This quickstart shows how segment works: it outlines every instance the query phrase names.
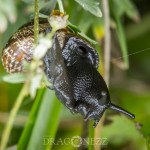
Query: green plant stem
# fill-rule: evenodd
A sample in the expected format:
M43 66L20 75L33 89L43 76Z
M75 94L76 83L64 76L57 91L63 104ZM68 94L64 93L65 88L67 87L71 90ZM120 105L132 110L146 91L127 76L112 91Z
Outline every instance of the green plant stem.
M109 1L107 0L102 0L103 8L104 24L105 33L104 44L104 78L106 82L107 86L109 86L110 69L110 61L111 39L110 24L109 8ZM103 123L105 119L105 114L104 114L100 121L95 130L95 133L94 138L96 139L101 137L101 131L103 127ZM101 150L101 145L97 145L95 142L94 146L94 150Z
M110 70L110 55L111 51L110 53L111 49L111 36L110 27L110 23L109 8L109 1L107 0L103 0L103 5L104 21L104 28L105 32L104 45L104 78L106 82L107 86L109 86Z
M39 28L39 6L38 5L39 1L37 0L35 0L34 3L35 3L34 8L35 9L34 12L34 42L36 46L38 44L38 40Z
M0 147L0 150L5 150L8 142L9 138L13 125L14 122L18 111L24 98L26 95L28 90L27 89L28 85L27 81L23 86L18 96L17 100L16 100L14 105L10 113L7 123L3 132L2 136L1 140L2 139Z
M19 150L22 150L27 149L28 143L29 145L29 140L32 133L32 131L34 127L36 119L37 118L41 103L42 103L44 92L45 94L45 87L43 90L43 88L39 90L37 94L37 96L34 102L34 104L29 115L29 117L24 129L21 135L21 139L20 137L19 141L17 145L17 149Z
M64 8L63 7L62 0L57 0L59 7L60 12L64 13Z
M88 138L93 139L94 139L94 133L93 122L90 121L89 124L89 132L88 130L89 133ZM88 147L88 150L93 150L94 149L94 145L92 144L91 143Z
M126 42L125 34L122 23L121 22L119 18L120 17L115 17L116 22L118 30L117 29L117 33L120 45L122 52L122 56L128 56L128 50ZM122 57L124 60L124 65L125 63L124 68L127 69L129 68L129 61L128 57Z

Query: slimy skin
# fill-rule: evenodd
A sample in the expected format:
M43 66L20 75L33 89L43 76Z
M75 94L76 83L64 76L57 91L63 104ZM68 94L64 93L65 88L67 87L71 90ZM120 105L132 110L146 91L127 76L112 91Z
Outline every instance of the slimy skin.
M106 84L104 80L100 74L97 70L98 64L98 55L95 49L86 41L80 37L68 33L62 38L64 42L60 42L57 37L62 31L58 31L55 35L53 45L51 49L47 53L44 59L45 65L45 73L50 82L54 85L52 89L56 91L55 92L57 97L70 111L75 113L79 113L83 116L85 120L89 119L95 121L93 126L96 127L105 110L109 108L123 113L133 118L135 117L128 112L117 106L116 106L110 102L110 98L109 91ZM61 46L60 43L65 43Z
M68 28L57 30L53 37L53 43L51 48L47 52L44 58L43 57L44 66L43 66L45 74L47 77L49 82L53 84L53 86L48 88L54 90L57 98L73 113L79 113L83 116L86 121L88 119L96 121L93 126L96 127L105 110L109 108L118 111L127 115L134 119L134 115L115 105L111 103L110 98L109 91L106 84L104 80L100 74L97 70L99 62L98 55L95 49L91 45L91 44L81 37L76 34L71 32ZM7 72L11 73L22 72L24 71L23 64L23 59L29 62L32 60L34 35L33 28L34 23L31 21L23 26L11 37L3 50L2 55L2 61L3 65ZM46 19L39 19L39 29L40 33L48 34L51 30L51 27Z

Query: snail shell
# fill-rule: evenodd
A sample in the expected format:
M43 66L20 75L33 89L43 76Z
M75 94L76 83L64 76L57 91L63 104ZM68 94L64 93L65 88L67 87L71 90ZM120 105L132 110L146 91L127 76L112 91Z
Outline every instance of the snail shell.
M24 25L20 28L19 27L18 31L13 34L8 41L2 52L2 61L3 65L7 72L12 73L18 72L22 72L24 69L23 70L23 65L22 63L24 59L29 62L31 61L33 52L34 34L34 20L32 20L32 21ZM48 28L50 28L50 26L47 20L48 19L40 19L39 22L39 31L40 33L45 31Z
M33 52L34 34L34 20L33 20L28 23L24 25L15 32L10 38L7 43L2 52L2 62L4 67L8 73L13 73L20 72L24 71L23 64L23 60L25 60L29 63L32 59ZM66 40L67 39L71 36L75 36L81 39L83 39L82 37L78 36L70 31L68 28L63 29L59 30L56 32L59 43L62 49L65 44ZM51 29L50 25L47 20L48 19L41 19L40 17L39 22L39 33L43 33L42 32L47 34ZM99 61L98 56L98 55L95 50L94 52L93 50L93 55L91 59L92 62L94 62L93 64L97 69Z

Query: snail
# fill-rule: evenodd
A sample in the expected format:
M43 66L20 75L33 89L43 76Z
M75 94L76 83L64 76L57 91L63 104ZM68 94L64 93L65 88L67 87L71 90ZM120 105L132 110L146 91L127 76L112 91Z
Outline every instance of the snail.
M91 45L90 43L78 35L72 32L67 28L63 29L56 31L53 37L53 43L51 48L47 52L43 59L44 65L44 71L47 77L49 82L51 82L53 86L47 88L55 91L56 96L71 112L75 113L79 113L83 116L85 120L94 120L94 124L93 127L96 127L98 123L106 109L110 109L115 110L127 115L132 118L134 118L134 115L123 109L111 103L110 98L109 91L106 84L104 80L100 74L97 70L99 62L98 55L95 49ZM24 71L23 70L22 60L25 59L30 62L32 58L33 36L33 22L27 24L22 27L11 37L3 51L2 58L3 64L7 71L12 73ZM39 22L40 32L44 32L46 34L50 32L50 27L45 19Z
M15 33L11 36L2 52L2 61L3 65L7 72L12 73L20 72L24 71L23 65L23 61L24 59L28 62L30 62L32 59L33 51L34 33L34 22L33 20L19 28ZM39 31L40 33L45 31L46 29L50 28L50 26L47 20L48 19L39 19Z

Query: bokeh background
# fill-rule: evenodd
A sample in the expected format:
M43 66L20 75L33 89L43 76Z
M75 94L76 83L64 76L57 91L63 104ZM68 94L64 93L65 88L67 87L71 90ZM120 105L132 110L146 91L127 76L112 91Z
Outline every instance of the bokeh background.
M107 138L107 144L101 147L102 149L109 150L146 150L150 149L150 0L110 0L111 38L111 60L110 83L110 90L111 98L114 103L135 114L136 118L132 120L115 112L107 111L101 133L101 138ZM9 138L8 147L16 146L19 142L23 149L36 150L46 149L43 143L43 137L46 136L55 138L56 143L61 139L70 138L74 136L83 136L84 132L83 127L83 118L79 115L73 115L64 107L60 103L56 98L53 92L41 90L41 94L38 106L39 107L35 115L35 121L30 133L25 133L27 136L21 138L26 123L36 101L27 96L24 100L15 121L14 126ZM33 18L34 8L34 2L31 0L0 0L0 53L10 37L19 27ZM91 38L98 41L97 50L100 55L100 66L99 70L103 73L103 40L105 35L104 28L103 18L96 17L85 10L73 0L64 0L63 2L66 13L69 14L69 20ZM22 84L11 84L3 81L3 76L7 74L0 61L0 139L8 117L9 113L17 97L22 86ZM53 144L50 149L72 149L79 149L71 144ZM47 0L39 2L43 13L49 13L49 8L52 9L56 6L47 5ZM118 28L121 26L123 33L121 34ZM125 67L128 61L129 59L129 69ZM88 149L85 145L80 149ZM102 2L99 0L101 9L102 9ZM124 42L122 45L120 41ZM116 20L118 19L119 23Z

